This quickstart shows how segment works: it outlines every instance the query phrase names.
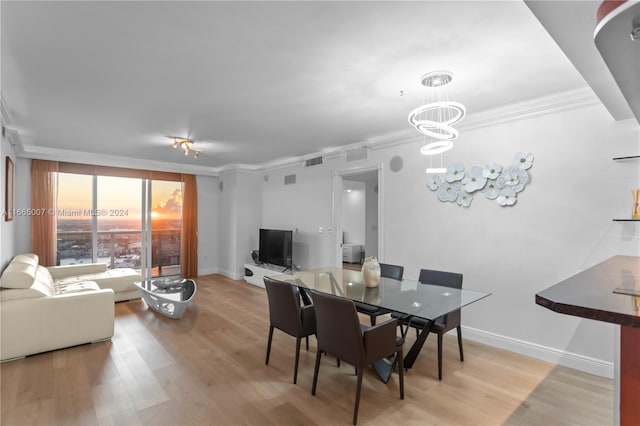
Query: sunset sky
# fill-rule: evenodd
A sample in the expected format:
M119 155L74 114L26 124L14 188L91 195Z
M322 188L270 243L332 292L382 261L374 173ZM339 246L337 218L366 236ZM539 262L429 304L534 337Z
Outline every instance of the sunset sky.
M98 209L115 210L123 210L128 213L119 218L125 219L139 219L141 214L141 202L142 186L141 179L98 176ZM91 197L92 191L92 176L75 174L60 173L58 181L58 209L73 210L91 209L92 205ZM174 219L180 217L181 197L181 183L170 181L152 181L152 204L155 218ZM78 219L86 219L86 217L78 217ZM114 220L119 217L109 217Z

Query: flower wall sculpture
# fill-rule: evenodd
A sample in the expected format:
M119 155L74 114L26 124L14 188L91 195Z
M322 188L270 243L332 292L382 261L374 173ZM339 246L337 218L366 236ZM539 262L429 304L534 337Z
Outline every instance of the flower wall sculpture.
M532 153L519 152L514 155L514 163L506 167L496 163L489 163L484 166L473 166L468 172L462 163L457 163L448 167L446 176L444 180L439 176L435 175L428 177L427 186L430 190L437 192L438 199L443 202L454 202L463 207L469 207L473 199L473 194L481 192L487 199L494 200L501 206L511 206L516 204L518 195L522 191L531 179L527 170L532 167L534 157Z

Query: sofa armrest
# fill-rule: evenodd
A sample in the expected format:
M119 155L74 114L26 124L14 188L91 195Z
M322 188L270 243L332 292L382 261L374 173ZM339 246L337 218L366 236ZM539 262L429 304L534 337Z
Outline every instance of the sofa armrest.
M0 354L2 360L63 348L110 338L114 332L114 294L112 289L104 289L54 296L14 300L2 302L0 313L0 332L2 339Z
M99 273L107 271L107 264L103 263L92 263L90 264L70 265L47 267L47 268L51 274L53 279L57 280L73 276Z

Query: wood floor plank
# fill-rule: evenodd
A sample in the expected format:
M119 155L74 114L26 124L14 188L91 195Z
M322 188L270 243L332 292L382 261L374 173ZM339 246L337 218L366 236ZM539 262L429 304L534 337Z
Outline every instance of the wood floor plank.
M0 365L0 421L2 425L244 425L319 425L351 423L356 381L353 367L343 363L339 369L333 357L323 356L316 397L310 394L316 350L315 338L311 337L309 352L302 344L297 386L292 383L295 339L276 330L269 365L264 364L268 326L268 307L264 289L217 275L198 277L198 293L181 320L168 319L148 309L142 300L116 303L115 335L111 340L32 356ZM405 400L400 400L396 375L385 385L370 368L365 371L358 424L385 425L608 425L612 424L612 381L477 343L465 340L465 362L459 362L456 337L446 335L444 341L443 381L437 379L436 339L430 337L412 369L405 376ZM406 344L407 349L415 337L410 336Z

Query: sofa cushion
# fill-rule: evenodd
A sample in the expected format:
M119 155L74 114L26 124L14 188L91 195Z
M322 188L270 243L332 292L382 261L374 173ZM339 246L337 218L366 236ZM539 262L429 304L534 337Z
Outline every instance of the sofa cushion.
M16 255L12 260L12 262L26 263L35 266L37 266L39 262L39 258L37 254L29 253L25 254Z
M139 288L135 285L135 281L141 280L141 276L132 269L130 268L122 268L120 269L110 269L100 273L74 276L55 281L54 285L65 285L85 281L95 281L101 289L112 288L116 293L136 290Z
M80 264L57 266L47 267L54 280L58 280L82 275L99 273L107 271L107 264L103 263L91 263L87 264Z
M54 283L55 294L59 295L83 292L87 291L91 291L100 290L98 284L92 281L84 281L78 282L65 284L61 284L58 282Z
M48 286L51 287L53 283L53 279L48 269L42 266L38 265L36 268L36 273L35 280L42 283L43 284Z
M3 273L1 283L3 288L8 288L27 289L33 285L38 264L33 265L29 263L23 263L19 261L14 261L12 260Z

